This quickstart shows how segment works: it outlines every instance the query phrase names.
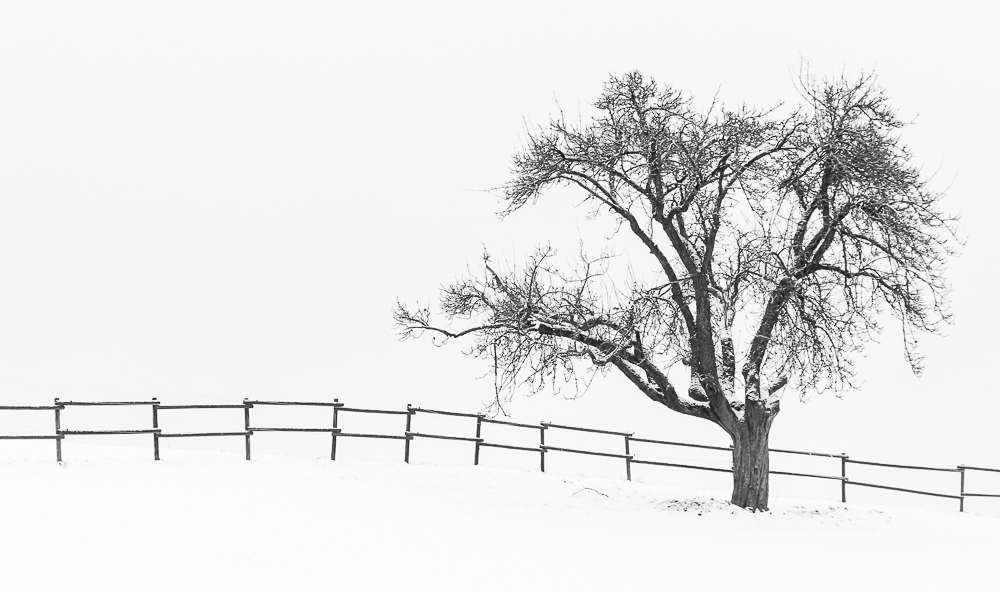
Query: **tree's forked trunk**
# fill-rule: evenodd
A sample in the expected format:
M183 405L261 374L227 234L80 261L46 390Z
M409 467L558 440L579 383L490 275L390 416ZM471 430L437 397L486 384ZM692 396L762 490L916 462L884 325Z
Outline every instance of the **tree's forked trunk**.
M733 438L733 490L731 504L753 511L767 511L769 492L769 463L768 438L773 415L748 408L744 421L740 424L738 432Z

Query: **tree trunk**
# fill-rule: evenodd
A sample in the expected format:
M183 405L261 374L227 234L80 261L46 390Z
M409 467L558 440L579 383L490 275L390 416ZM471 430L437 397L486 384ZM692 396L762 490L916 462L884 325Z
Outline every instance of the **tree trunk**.
M769 432L775 413L767 411L761 403L747 405L743 421L733 439L733 490L731 504L753 511L767 511L769 492L769 457L768 442Z

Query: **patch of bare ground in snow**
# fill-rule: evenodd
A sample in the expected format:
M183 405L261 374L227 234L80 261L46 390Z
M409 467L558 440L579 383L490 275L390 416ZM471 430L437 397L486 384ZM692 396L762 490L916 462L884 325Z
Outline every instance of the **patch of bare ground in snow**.
M714 499L704 499L690 498L688 499L671 499L655 502L653 504L653 508L659 511L672 512L691 512L700 515L707 513L716 513L735 514L747 511L736 507L725 501Z

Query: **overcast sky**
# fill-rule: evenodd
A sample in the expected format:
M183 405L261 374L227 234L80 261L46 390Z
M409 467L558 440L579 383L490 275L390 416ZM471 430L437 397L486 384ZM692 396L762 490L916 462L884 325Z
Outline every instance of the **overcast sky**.
M460 343L437 349L427 340L398 343L389 313L396 300L427 303L444 284L478 263L482 245L516 260L541 241L569 243L593 233L582 211L566 200L549 200L500 222L497 197L483 190L502 184L528 125L543 123L558 105L571 114L585 110L609 75L635 69L706 101L716 92L727 104L795 102L794 78L803 60L818 75L875 71L904 119L916 122L903 136L937 187L948 192L945 208L962 216L963 254L950 268L955 323L944 336L923 339L928 369L919 381L908 371L897 326L887 319L885 335L858 365L863 387L842 397L816 396L803 404L791 393L774 425L771 445L915 462L1000 465L998 436L996 258L1000 250L996 170L998 44L988 3L952 2L934 12L912 3L635 2L351 3L172 2L3 3L0 19L0 401L154 397L172 401L233 402L244 397L327 400L337 397L354 405L400 408L407 403L476 412L494 393L486 364L462 357ZM720 428L655 406L617 377L600 380L577 402L544 394L508 406L516 421L545 419L631 430L642 434L727 443Z

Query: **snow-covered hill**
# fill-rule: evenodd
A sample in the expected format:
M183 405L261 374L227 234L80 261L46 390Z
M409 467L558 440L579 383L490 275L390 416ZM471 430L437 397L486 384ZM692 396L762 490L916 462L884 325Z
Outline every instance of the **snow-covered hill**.
M175 451L168 460L113 458L119 452L109 447L101 460L70 461L64 467L48 461L0 462L0 576L3 590L353 590L871 590L983 589L997 585L994 562L1000 548L1000 519L988 516L773 499L771 513L750 514L725 504L725 494L613 479L559 475L486 467L457 467L261 456L248 463L200 451Z

